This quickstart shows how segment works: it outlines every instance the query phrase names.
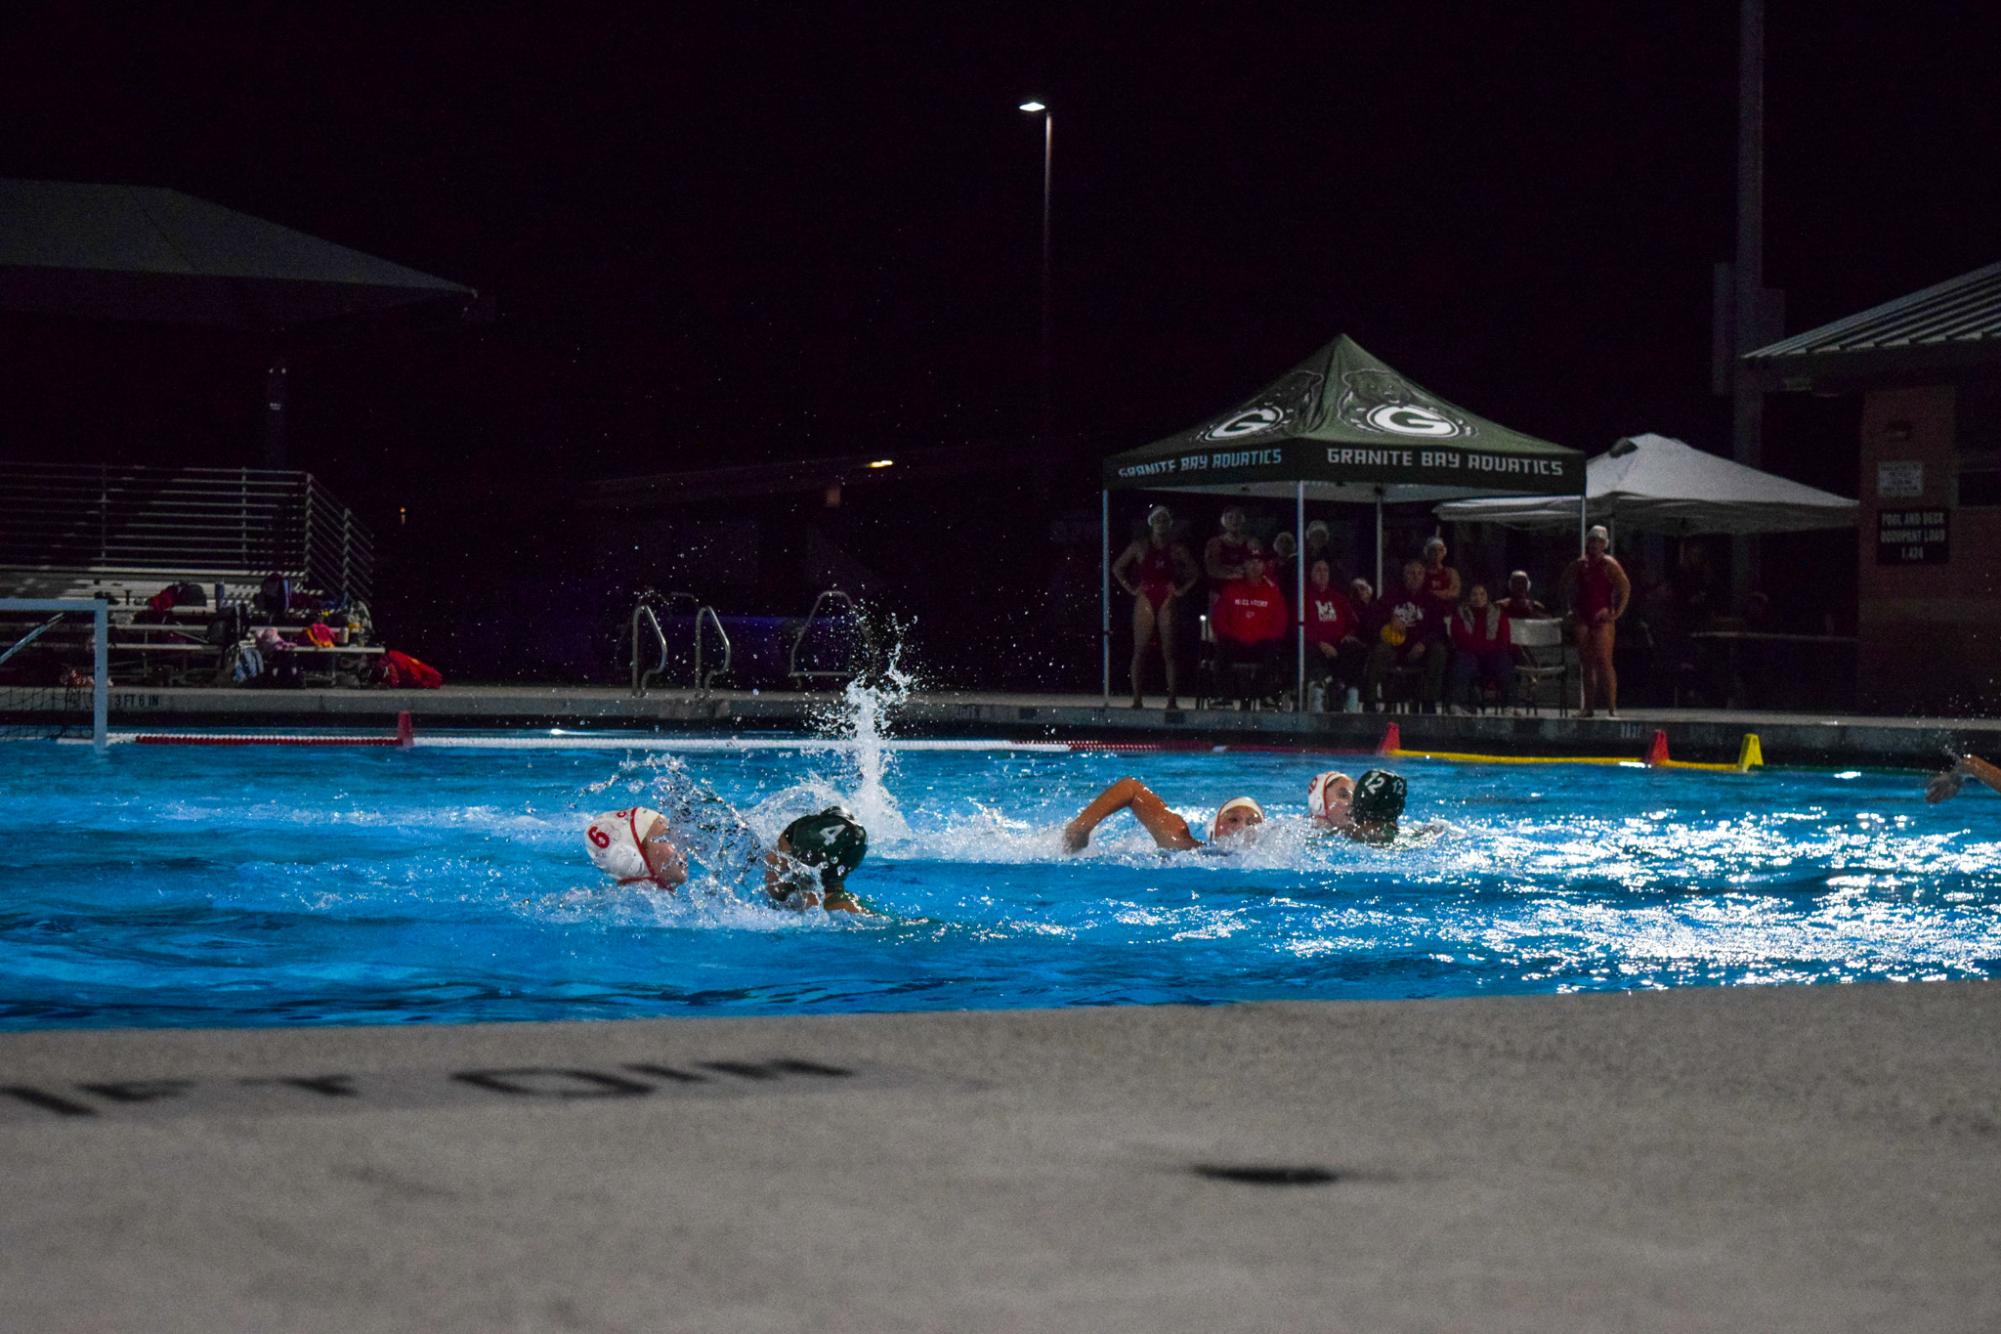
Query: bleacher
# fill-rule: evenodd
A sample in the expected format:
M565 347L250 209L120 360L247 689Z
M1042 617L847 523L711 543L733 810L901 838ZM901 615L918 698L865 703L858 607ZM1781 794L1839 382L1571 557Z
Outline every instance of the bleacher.
M266 627L290 641L304 641L307 626L323 623L330 647L295 644L296 659L311 684L360 683L382 649L374 644L367 603L372 590L373 541L367 528L310 474L296 471L0 462L0 597L102 599L110 605L110 676L119 685L223 684L232 681L236 661ZM10 664L15 674L49 673L78 654L74 636L51 635ZM165 609L149 606L165 588L191 585L201 594ZM263 594L275 574L293 596L281 601Z

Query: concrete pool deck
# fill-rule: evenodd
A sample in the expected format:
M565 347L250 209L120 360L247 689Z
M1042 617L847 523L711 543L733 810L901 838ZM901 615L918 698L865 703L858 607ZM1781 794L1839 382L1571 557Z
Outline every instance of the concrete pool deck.
M1294 714L1289 712L1108 707L1096 696L928 691L914 695L895 710L898 733L1026 738L1088 738L1167 743L1223 740L1343 752L1372 752L1389 722L1397 722L1406 748L1509 754L1644 754L1656 729L1665 730L1677 759L1734 760L1744 733L1756 732L1768 763L1936 768L1947 751L2001 751L2001 720L1874 717L1703 710L1629 709L1618 719L1488 714L1474 717L1409 714ZM419 728L550 728L684 732L813 729L829 707L829 695L786 692L656 691L641 699L612 686L449 686L437 691L359 690L268 691L208 688L117 689L111 692L112 730L180 727L391 728L398 712L409 711Z
M952 1331L1484 1330L1981 1331L2001 1328L2001 983L1738 989L1541 998L410 1028L0 1034L0 1178L7 1182L0 1325L23 1331L757 1330Z

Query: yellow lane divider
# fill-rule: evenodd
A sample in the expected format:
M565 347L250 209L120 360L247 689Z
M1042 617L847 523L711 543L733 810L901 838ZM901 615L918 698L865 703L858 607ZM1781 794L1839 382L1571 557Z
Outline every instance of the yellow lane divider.
M1377 750L1380 757L1441 760L1452 762L1520 765L1531 764L1569 764L1644 767L1720 772L1743 773L1764 764L1760 739L1756 733L1744 733L1737 762L1732 763L1678 761L1669 757L1666 731L1657 729L1645 758L1629 756L1545 756L1497 755L1406 749L1402 747L1399 724L1391 721Z

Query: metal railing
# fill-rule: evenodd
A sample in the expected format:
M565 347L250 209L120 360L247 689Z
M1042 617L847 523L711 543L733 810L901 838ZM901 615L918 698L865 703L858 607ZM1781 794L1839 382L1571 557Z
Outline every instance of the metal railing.
M28 463L0 463L0 592L10 585L43 589L69 575L85 581L131 579L222 581L254 584L271 572L285 575L304 587L366 600L372 595L373 539L368 527L309 473L277 470Z
M867 620L861 616L852 597L841 589L828 589L818 595L794 637L787 661L787 676L795 686L815 680L847 680L872 667L878 658L876 646ZM854 625L863 653L863 661L858 668L851 657L847 665L837 668L809 668L802 671L799 665L799 656L808 636L825 605L831 601L844 606L848 617Z
M693 605L692 685L703 692L711 689L716 678L731 671L733 651L730 639L714 607L700 602L693 594L676 591L662 594L647 590L640 595L631 618L631 652L632 694L643 697L653 678L664 676L670 669L671 649L655 608L671 613L676 606ZM641 670L642 625L650 629L659 654L656 665ZM720 663L704 671L705 625L713 628L713 637L720 645Z

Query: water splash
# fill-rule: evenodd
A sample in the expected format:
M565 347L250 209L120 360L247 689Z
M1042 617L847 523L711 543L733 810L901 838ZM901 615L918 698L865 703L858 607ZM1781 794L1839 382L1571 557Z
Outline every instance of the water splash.
M842 801L869 832L876 845L906 841L911 831L888 784L897 766L897 753L886 745L894 736L897 715L919 685L918 673L902 661L911 626L893 617L886 617L881 627L889 646L886 659L880 667L849 680L838 701L819 712L814 720L822 734L840 742L853 770L852 786Z

